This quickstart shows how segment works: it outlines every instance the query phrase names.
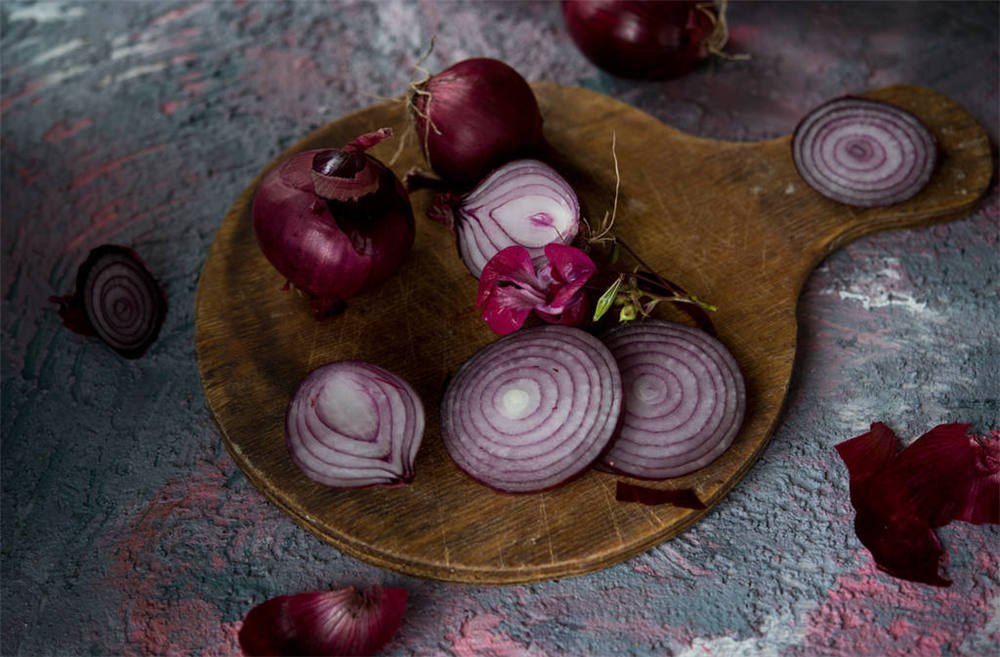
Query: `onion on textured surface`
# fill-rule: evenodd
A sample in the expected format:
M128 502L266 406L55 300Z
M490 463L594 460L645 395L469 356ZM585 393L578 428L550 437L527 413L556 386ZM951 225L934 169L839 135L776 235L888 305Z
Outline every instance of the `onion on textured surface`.
M489 58L473 58L459 62L415 85L410 95L409 104L418 139L429 166L443 179L458 183L474 183L491 170L509 160L534 154L544 143L542 128L543 120L533 91L521 74L504 62Z
M396 587L382 587L377 585L361 592L349 587L337 590L311 592L275 597L252 608L245 618L238 635L240 646L244 654L250 656L314 656L333 657L373 655L393 638L400 627L405 610L408 590Z
M66 295L50 297L50 301L60 304L59 313L65 325L75 332L86 335L96 335L111 348L125 358L133 359L141 357L156 339L164 320L167 307L165 294L145 264L133 250L123 246L105 244L94 248L78 269L75 292Z
M828 101L810 112L798 125L792 137L792 155L797 172L808 185L827 198L849 205L861 207L889 206L910 199L922 190L930 180L937 162L937 146L933 134L916 116L900 108L884 102L859 97L845 97Z
M382 163L364 152L393 133L387 128L360 137L341 149L322 149L306 151L292 156L266 174L255 192L252 210L254 232L260 249L268 260L292 285L312 296L318 316L328 314L342 302L377 285L396 272L410 251L415 237L415 224L408 194L394 173Z
M719 340L697 328L657 319L648 319L616 326L602 337L620 368L624 389L622 423L610 449L602 456L601 464L617 472L642 479L662 479L684 475L708 465L730 446L741 426L746 408L745 382L735 358Z
M469 193L458 196L439 194L428 214L455 230L460 257L477 279L487 262L505 247L518 245L526 247L533 260L543 256L545 246L553 242L569 245L580 231L580 204L575 191L559 173L546 163L531 159L519 159L507 163L489 174Z
M306 476L324 485L341 488L406 484L414 477L413 465L422 440L425 423L424 407L417 394L405 380L381 367L361 361L339 361L318 367L308 374L295 390L286 413L286 443L292 459Z
M463 364L449 382L442 402L441 429L445 446L455 463L474 479L500 492L521 493L550 489L573 478L589 467L606 447L619 421L622 399L621 378L611 352L595 337L580 329L558 325L550 325L519 330L485 346Z

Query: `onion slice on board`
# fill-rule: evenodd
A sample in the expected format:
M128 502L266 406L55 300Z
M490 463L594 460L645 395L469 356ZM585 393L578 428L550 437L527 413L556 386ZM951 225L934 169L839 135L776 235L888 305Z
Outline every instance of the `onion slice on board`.
M307 477L327 486L342 488L405 484L412 480L414 461L422 440L425 422L424 408L417 394L405 380L381 367L361 361L339 361L318 367L307 375L294 392L286 413L286 444L293 461Z
M513 493L535 492L556 487L581 473L596 460L609 442L617 426L622 402L621 378L612 354L597 338L580 329L558 325L522 329L486 345L462 365L450 381L442 402L442 435L446 449L457 465L474 479L498 491Z
M624 388L624 402L621 427L610 449L602 456L601 464L619 473L643 479L662 479L681 476L699 469L713 461L731 445L742 423L746 407L745 382L736 360L721 342L700 329L662 320L650 319L625 324L611 329L602 338L614 356L620 369Z
M845 97L829 101L811 111L798 125L792 137L792 157L798 173L810 187L830 199L853 206L864 207L889 206L909 199L922 190L931 178L937 159L936 142L931 132L917 117L902 109L884 102L855 97Z

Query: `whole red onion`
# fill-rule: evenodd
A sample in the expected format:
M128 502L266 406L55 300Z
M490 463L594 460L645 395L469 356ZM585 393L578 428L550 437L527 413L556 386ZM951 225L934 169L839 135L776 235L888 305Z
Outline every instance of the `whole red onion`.
M419 141L428 164L441 177L451 182L468 183L477 181L496 167L510 160L535 153L543 144L542 117L534 94L529 84L516 70L500 60L486 58L473 58L458 63L414 86L410 96L410 106Z
M638 79L660 79L683 75L724 45L726 37L725 22L712 3L700 1L596 0L563 0L562 7L565 23L571 37L583 54L595 65L616 76Z
M265 257L291 284L312 296L320 314L361 292L371 289L396 271L411 249L415 235L415 223L407 192L393 172L381 162L363 151L393 134L389 128L357 138L342 149L311 150L294 155L265 175L255 194L252 213L256 238Z

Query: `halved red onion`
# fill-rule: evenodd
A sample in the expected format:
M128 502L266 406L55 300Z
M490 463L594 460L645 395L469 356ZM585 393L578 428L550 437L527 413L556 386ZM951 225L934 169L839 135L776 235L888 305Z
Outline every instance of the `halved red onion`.
M423 437L425 418L422 402L411 386L399 376L373 364L359 361L340 361L318 367L307 375L295 390L286 413L286 443L293 461L307 477L327 486L342 488L405 484L412 480L414 462Z
M478 278L487 262L502 249L516 245L525 246L533 259L541 258L546 245L553 242L570 244L580 229L580 206L576 193L565 179L550 166L538 160L521 159L509 162L489 174L470 192L456 198L440 194L430 214L455 228L460 256L470 271Z
M362 592L350 586L339 590L310 592L275 597L253 607L247 615L239 632L238 638L243 654L250 656L372 656L395 636L400 626L405 609L408 590L396 587L383 587L375 585Z
M611 447L602 457L601 463L616 472L643 479L662 479L681 476L702 468L717 458L731 445L742 423L746 406L745 382L736 360L721 342L700 329L664 320L650 319L620 325L604 335L603 340L615 358L621 372L625 395L620 429Z
M449 383L441 406L442 436L448 452L458 466L476 480L496 490L515 494L554 488L579 474L595 461L608 444L618 423L622 401L621 378L611 352L596 338L583 330L558 324L519 330L485 346L464 363Z
M75 290L72 294L50 297L50 301L60 304L59 313L67 327L80 334L96 335L121 356L132 359L142 356L157 337L165 317L167 305L165 294L145 264L133 250L123 246L105 244L94 248L78 269Z
M887 206L902 202L916 195L929 181L936 164L937 154L936 142L931 132L918 118L903 109L884 102L855 97L843 97L828 102L811 111L798 125L792 139L792 153L795 166L802 179L819 193L833 200L853 206L866 207Z

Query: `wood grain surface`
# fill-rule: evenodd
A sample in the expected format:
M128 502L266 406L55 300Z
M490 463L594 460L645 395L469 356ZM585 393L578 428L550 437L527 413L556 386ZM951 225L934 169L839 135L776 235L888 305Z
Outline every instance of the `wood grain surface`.
M226 445L239 467L260 491L303 526L334 547L372 564L416 576L468 583L514 584L591 573L640 553L684 530L707 512L615 502L615 476L593 471L554 491L515 496L496 493L474 482L452 464L441 442L437 410L447 376L478 349L494 339L473 307L477 284L458 259L450 232L422 216L432 197L427 190L412 195L418 226L415 248L399 274L375 292L353 300L345 314L319 323L312 317L306 298L281 289L286 281L266 262L256 245L250 220L251 199L262 174L292 153L311 148L341 146L358 135L386 125L405 135L406 119L401 103L388 101L336 120L301 140L250 181L225 218L203 266L196 299L196 348L205 394ZM720 308L712 315L720 338L739 360L748 384L748 416L731 449L698 473L654 485L693 488L710 507L718 502L752 466L778 422L795 363L797 297L805 279L825 255L848 241L872 232L948 221L966 216L990 183L994 163L987 136L968 113L948 98L921 87L903 86L878 90L869 95L904 107L924 120L940 142L941 162L928 187L911 201L885 209L855 210L820 197L802 182L793 169L788 137L757 143L726 143L684 135L634 108L590 90L534 83L557 166L577 190L586 216L599 219L611 206L616 182L610 144L614 132L621 175L616 230L656 270ZM426 404L428 423L412 486L388 489L333 490L311 482L294 467L284 447L283 420L290 393L307 372L325 362L361 358L394 371L412 383ZM423 162L412 137L392 165L398 175ZM371 152L384 161L392 160L399 142L393 138Z

